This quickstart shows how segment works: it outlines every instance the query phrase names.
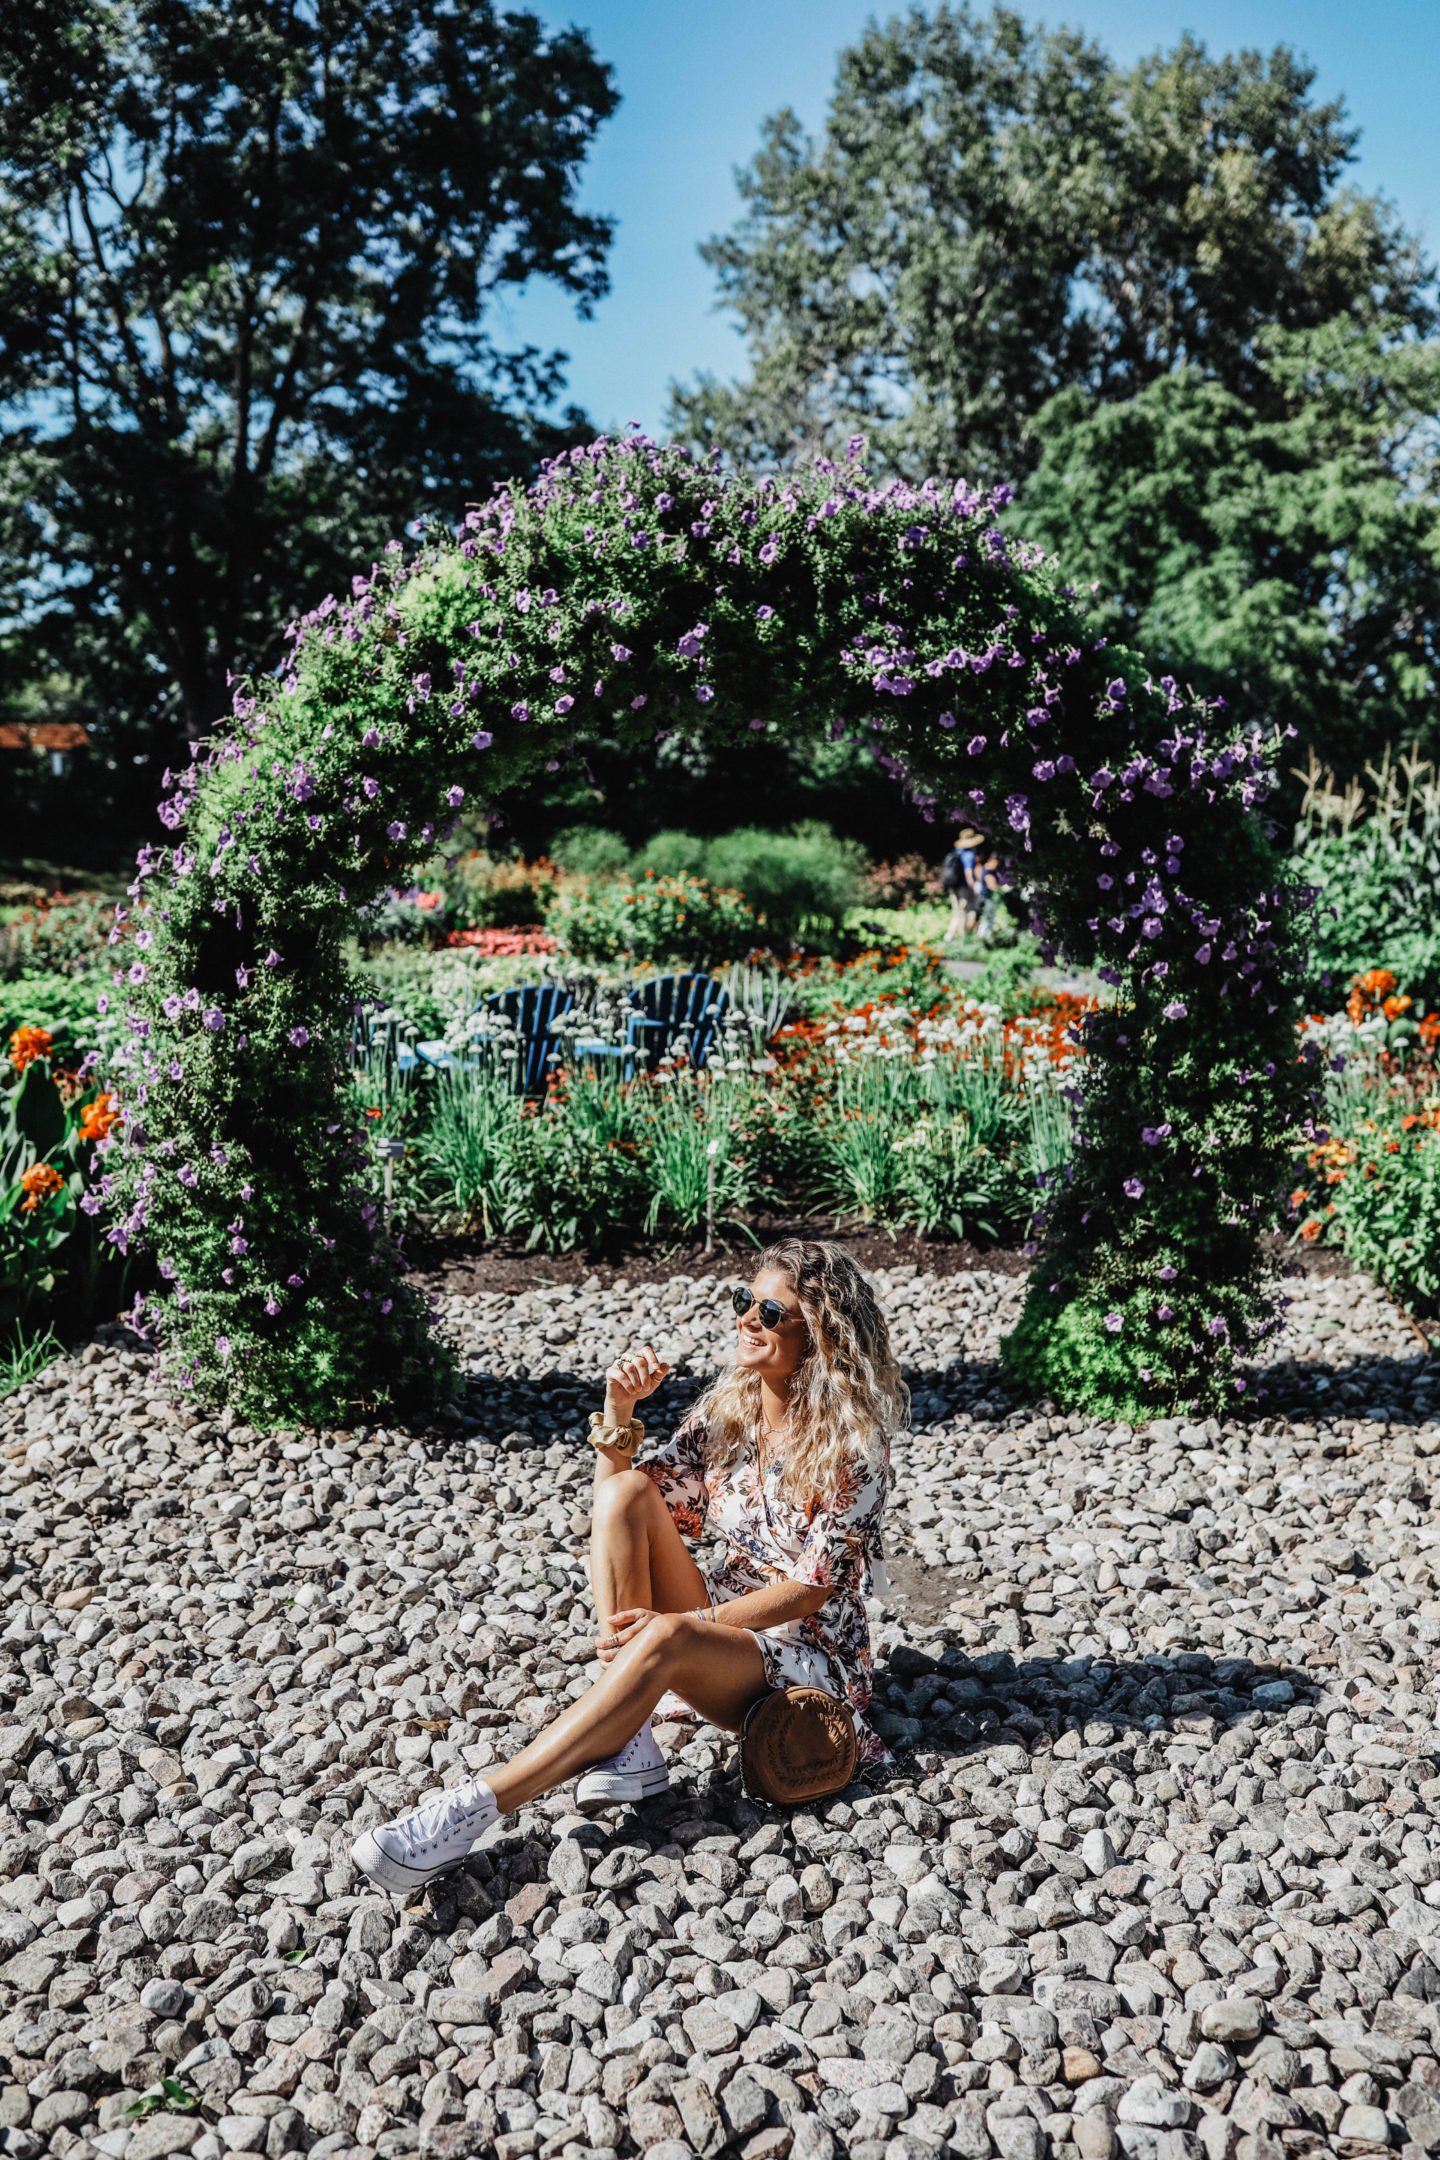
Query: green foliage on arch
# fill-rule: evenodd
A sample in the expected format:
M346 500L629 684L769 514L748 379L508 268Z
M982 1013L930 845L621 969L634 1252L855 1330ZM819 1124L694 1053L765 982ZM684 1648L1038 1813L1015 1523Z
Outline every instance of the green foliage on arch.
M1094 641L1037 554L998 529L1004 493L873 485L857 464L756 483L638 439L595 442L406 557L399 550L297 626L284 680L238 690L230 726L198 752L163 810L174 847L142 855L124 977L132 1033L125 1124L106 1165L118 1236L151 1244L167 1285L157 1309L169 1357L198 1390L258 1421L329 1417L358 1405L423 1409L452 1385L425 1310L365 1196L363 1146L338 1109L337 1074L353 1011L341 950L353 911L424 858L463 800L504 790L540 761L561 757L583 711L634 741L697 725L751 763L763 802L767 743L786 731L865 730L920 797L959 807L1003 846L1057 945L1115 982L1118 1004L1093 1019L1072 1171L1045 1200L1039 1264L1008 1359L1015 1382L1036 1394L1124 1416L1233 1402L1237 1362L1273 1322L1256 1236L1278 1197L1305 1096L1294 1036L1297 897L1285 884L1259 814L1268 786L1260 747Z

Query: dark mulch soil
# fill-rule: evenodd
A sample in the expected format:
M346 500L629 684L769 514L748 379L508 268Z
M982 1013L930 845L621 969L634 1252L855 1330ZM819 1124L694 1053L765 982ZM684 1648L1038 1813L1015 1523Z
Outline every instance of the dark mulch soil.
M606 1289L617 1281L665 1281L677 1275L750 1274L763 1244L785 1235L839 1244L868 1269L913 1265L919 1272L943 1276L978 1270L1016 1276L1029 1265L1016 1245L976 1245L967 1241L929 1240L904 1232L893 1236L874 1227L835 1227L831 1218L757 1216L751 1219L754 1240L731 1231L717 1237L715 1252L706 1255L700 1242L670 1249L642 1239L618 1242L601 1253L585 1250L563 1255L526 1252L520 1239L443 1238L411 1231L406 1250L417 1279L434 1294L463 1294L497 1290L515 1292L543 1283L596 1283ZM1349 1274L1352 1265L1341 1250L1296 1245L1279 1235L1265 1240L1271 1257L1293 1271L1322 1276Z
M887 1557L889 1585L886 1605L898 1618L934 1626L949 1617L955 1601L975 1586L968 1573L909 1554L896 1554Z
M407 1253L418 1279L434 1293L463 1294L494 1290L517 1290L544 1283L594 1283L607 1288L620 1278L630 1281L665 1281L677 1275L750 1274L763 1244L788 1235L837 1243L868 1269L913 1265L919 1272L944 1275L981 1269L1014 1276L1029 1265L1015 1246L980 1247L965 1241L930 1241L904 1232L893 1237L874 1228L835 1228L830 1218L786 1219L756 1216L751 1223L756 1238L717 1235L715 1252L706 1255L700 1242L668 1250L648 1241L619 1242L601 1254L584 1251L559 1256L524 1251L520 1240L445 1240L410 1237Z

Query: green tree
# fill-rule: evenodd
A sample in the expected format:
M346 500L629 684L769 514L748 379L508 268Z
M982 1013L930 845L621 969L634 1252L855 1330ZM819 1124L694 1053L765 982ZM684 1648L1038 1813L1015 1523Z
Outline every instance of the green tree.
M133 805L153 803L157 768L227 705L226 672L276 664L276 628L431 507L449 512L576 436L581 417L539 418L561 392L564 354L500 350L485 325L494 294L537 275L557 280L585 314L605 289L610 223L577 208L577 175L596 129L618 103L610 74L579 30L547 31L536 15L468 0L35 0L0 12L0 607L14 626L1 675L21 680L56 653L83 695Z
M843 55L821 140L810 141L788 109L766 122L761 152L738 181L747 208L736 229L701 249L752 348L750 381L729 387L708 378L673 393L672 422L682 437L762 466L836 448L853 429L867 432L873 460L914 478L932 471L987 481L1020 479L1035 459L1029 423L1053 394L1074 384L1116 400L1185 365L1253 402L1269 387L1259 340L1267 327L1313 328L1347 309L1366 322L1388 318L1428 326L1427 268L1385 204L1337 185L1355 149L1339 103L1312 102L1313 72L1285 49L1214 59L1192 38L1124 73L1075 31L1030 29L1013 10L941 6L873 26Z
M1131 644L1195 689L1239 703L1246 717L1292 724L1302 742L1339 770L1353 771L1390 741L1437 746L1436 690L1440 677L1440 457L1440 346L1344 316L1311 331L1269 333L1260 339L1261 391L1251 401L1191 366L1159 378L1125 401L1109 402L1077 387L1059 393L1034 423L1041 458L1014 519L1018 530L1047 545L1068 573L1097 581L1091 612L1099 630Z

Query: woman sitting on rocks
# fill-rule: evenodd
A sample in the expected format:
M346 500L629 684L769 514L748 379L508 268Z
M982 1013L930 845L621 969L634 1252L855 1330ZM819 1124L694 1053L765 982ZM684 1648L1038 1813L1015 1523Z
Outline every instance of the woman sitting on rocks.
M907 1399L884 1317L860 1268L836 1246L786 1239L765 1250L751 1288L732 1292L739 1327L735 1365L708 1390L668 1445L636 1464L643 1431L633 1413L670 1371L647 1346L624 1354L608 1369L604 1411L592 1417L590 1437L596 1449L591 1564L603 1673L590 1689L509 1763L443 1793L405 1816L363 1834L353 1850L357 1866L381 1887L407 1891L460 1864L490 1822L578 1775L577 1805L587 1811L641 1800L667 1788L669 1772L651 1731L651 1714L669 1694L715 1725L738 1732L751 1705L769 1688L811 1684L851 1704L863 1761L888 1760L883 1744L862 1720L870 1697L871 1657L863 1594L879 1545L891 1436L906 1414ZM725 1557L706 1577L686 1548L709 1525L725 1539Z

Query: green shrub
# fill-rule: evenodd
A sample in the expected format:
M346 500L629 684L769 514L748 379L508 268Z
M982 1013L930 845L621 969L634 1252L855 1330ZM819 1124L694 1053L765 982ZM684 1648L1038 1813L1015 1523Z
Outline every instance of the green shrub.
M560 831L551 842L549 853L561 870L572 876L596 880L626 875L630 868L631 851L623 836L609 829L595 826L577 826Z
M741 957L761 941L753 911L733 892L715 889L699 878L646 874L634 881L562 897L549 923L567 951L581 962L602 963L628 957L636 963L687 968L714 967Z
M857 842L840 840L827 825L809 821L781 834L756 827L738 829L708 844L705 870L712 882L737 889L763 921L770 945L805 942L832 945L838 941L846 911L860 896L869 858Z
M440 881L445 897L444 927L449 929L492 928L512 929L543 925L554 903L559 884L556 864L546 856L533 862L498 860L481 851L474 851L444 869Z
M712 886L738 891L762 925L762 942L783 951L800 942L830 946L838 940L846 911L862 893L869 860L859 843L839 839L827 825L811 821L780 832L749 826L709 840L673 830L654 835L635 860L636 873L705 878Z
M708 860L711 843L701 837L677 830L662 830L651 837L635 857L632 866L632 876L638 879L649 874L666 878L702 878L708 875Z

